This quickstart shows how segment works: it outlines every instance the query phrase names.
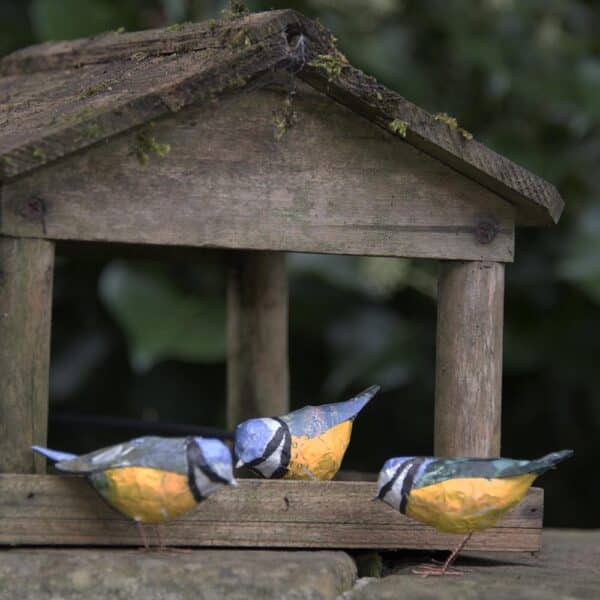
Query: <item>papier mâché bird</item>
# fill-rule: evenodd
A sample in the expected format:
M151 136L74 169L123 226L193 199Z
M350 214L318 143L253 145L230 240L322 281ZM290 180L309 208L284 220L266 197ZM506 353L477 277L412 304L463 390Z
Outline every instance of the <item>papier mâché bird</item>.
M280 417L250 419L239 424L235 431L234 454L238 460L236 467L246 466L259 475L266 478L307 479L329 480L337 473L350 440L353 422L356 416L379 390L379 386L372 386L348 401L316 406L307 406Z
M459 570L448 569L471 536L473 532L491 527L524 497L534 480L541 474L573 455L572 449L555 452L536 460L517 460L501 458L461 458L399 457L387 460L380 471L377 487L377 498L409 517L432 526L443 532L466 534L464 538L442 566L423 565L412 572L422 575L462 574Z
M99 494L114 508L137 523L144 545L148 547L142 524L158 524L178 517L194 508L200 502L225 485L236 485L232 470L232 460L230 451L224 443L217 439L197 437L179 438L169 438L145 436L79 456L33 445L33 450L56 462L56 468L65 472L85 475Z

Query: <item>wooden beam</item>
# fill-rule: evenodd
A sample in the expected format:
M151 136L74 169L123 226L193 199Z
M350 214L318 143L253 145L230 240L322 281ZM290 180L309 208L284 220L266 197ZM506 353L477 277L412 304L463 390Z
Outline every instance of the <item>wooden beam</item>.
M374 483L352 482L310 482L275 480L241 480L238 488L227 488L213 495L185 517L161 526L163 538L168 545L183 546L354 548L382 548L448 549L455 546L460 536L440 533L430 527L412 521L383 503L371 501L374 491ZM86 481L78 477L50 476L0 475L0 544L21 545L105 545L109 546L140 545L140 539L134 523L124 518L106 505ZM535 551L540 549L543 491L536 488L494 528L474 534L468 549L496 551Z
M259 89L222 98L217 102L190 108L142 130L133 131L5 183L0 232L8 235L52 239L243 249L482 260L513 261L515 207L484 188L304 84L300 84L292 108L285 103L290 91L277 85L270 89ZM278 140L275 134L274 115L293 109L294 121ZM167 156L156 156L151 148L166 152L167 143L171 149Z
M465 455L470 456L500 456L503 312L504 288L504 264L489 262L443 262L438 287L437 343L434 453L439 456Z
M232 252L229 276L228 301L228 388L227 421L230 430L247 418L283 415L289 411L288 334L288 287L285 254L274 252Z
M31 444L46 444L48 405L48 390L54 247L53 243L41 240L5 238L0 236L0 472L41 473L45 471L45 460L38 456L35 460L31 450Z

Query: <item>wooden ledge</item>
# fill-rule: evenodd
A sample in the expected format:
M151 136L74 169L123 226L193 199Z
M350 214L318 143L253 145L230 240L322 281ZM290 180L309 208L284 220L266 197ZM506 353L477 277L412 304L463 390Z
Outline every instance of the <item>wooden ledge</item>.
M371 482L318 482L241 480L238 488L229 488L214 495L185 517L161 526L161 534L166 544L173 546L197 546L307 548L447 549L454 547L460 536L439 533L434 529L412 521L380 502L371 502L376 486ZM107 506L86 481L79 477L5 474L0 476L0 545L58 545L137 546L141 543L135 525ZM468 546L470 550L509 551L536 551L540 549L543 507L543 490L533 487L526 498L494 528L474 535ZM152 537L152 527L147 527L148 533Z

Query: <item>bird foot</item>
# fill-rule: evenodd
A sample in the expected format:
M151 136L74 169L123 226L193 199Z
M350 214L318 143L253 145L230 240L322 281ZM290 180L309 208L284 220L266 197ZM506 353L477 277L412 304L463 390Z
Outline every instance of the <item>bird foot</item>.
M411 572L424 578L430 576L443 576L447 575L452 576L460 576L465 575L466 571L449 566L444 568L444 563L439 563L439 561L434 561L435 564L426 563L419 565L411 570Z

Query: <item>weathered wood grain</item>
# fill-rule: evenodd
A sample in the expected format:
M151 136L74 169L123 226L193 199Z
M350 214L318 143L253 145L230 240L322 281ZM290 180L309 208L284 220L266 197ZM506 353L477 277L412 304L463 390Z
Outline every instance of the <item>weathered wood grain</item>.
M144 132L158 143L170 145L170 154L161 158L150 153L148 165L141 164L136 153L140 130L33 172L28 176L6 182L0 229L5 234L63 240L80 240L265 250L513 261L514 209L509 203L365 120L306 85L300 85L293 107L297 119L279 140L275 135L274 115L285 109L288 88L273 84L272 88L226 97L213 104L187 109ZM42 207L36 213L26 209L33 203Z
M438 287L437 343L434 454L441 456L500 456L503 316L504 294L504 264L484 262L457 262L450 261L442 263Z
M45 460L38 456L35 460L31 450L31 444L45 444L47 427L49 360L54 250L53 243L43 240L17 239L0 236L0 472L41 473L45 471Z
M227 411L227 424L231 430L239 423L249 418L274 416L289 413L288 322L288 285L284 253L266 252L235 252L230 256L228 298Z
M188 23L156 29L152 29L130 32L106 32L93 37L66 41L46 42L20 49L2 58L0 62L0 75L16 75L70 69L79 69L88 65L113 62L121 60L142 60L146 58L164 55L182 54L199 51L225 49L228 41L232 47L243 47L248 45L243 38L238 45L234 39L240 29L254 41L261 35L275 32L279 34L287 26L298 19L294 11L281 10L256 13L238 18L230 18L214 19L196 23ZM145 56L132 56L142 52Z
M348 548L451 548L456 544L457 536L440 533L431 528L412 521L382 503L371 501L374 491L374 483L241 480L238 488L226 489L212 496L189 515L160 527L165 541L169 545L210 546ZM54 545L139 545L139 535L133 523L123 518L104 503L85 480L73 477L48 476L0 475L0 543L15 545L31 544ZM494 528L474 535L468 547L479 550L511 550L534 551L539 549L542 520L543 492L536 488Z
M0 68L0 122L0 178L15 176L147 121L221 94L225 90L253 81L262 73L289 68L296 70L309 83L387 130L393 120L403 121L407 128L406 141L513 202L517 208L517 223L546 224L557 222L564 204L555 188L540 178L445 124L344 61L334 47L331 33L316 23L291 10L253 14L242 19L224 20L184 26L176 30L159 30L121 34L114 33L89 39L41 45L19 51L3 59ZM340 73L334 77L311 60L326 53L336 57Z
M108 35L91 43L84 41L58 44L58 48L45 44L42 50L20 50L17 57L4 59L1 64L6 73L13 73L25 63L33 66L25 75L9 75L0 79L0 179L16 176L132 128L177 111L190 104L212 100L224 92L251 84L260 75L288 65L290 61L289 50L284 32L294 16L283 11L264 14L260 17L218 22L213 29L208 23L177 32L148 32L136 35ZM51 65L63 64L63 70L53 70ZM45 64L51 71L35 69Z

